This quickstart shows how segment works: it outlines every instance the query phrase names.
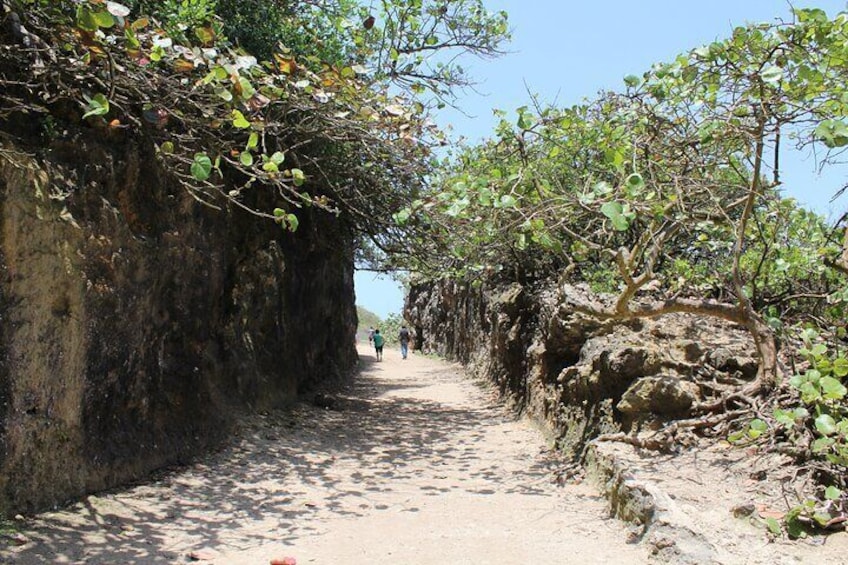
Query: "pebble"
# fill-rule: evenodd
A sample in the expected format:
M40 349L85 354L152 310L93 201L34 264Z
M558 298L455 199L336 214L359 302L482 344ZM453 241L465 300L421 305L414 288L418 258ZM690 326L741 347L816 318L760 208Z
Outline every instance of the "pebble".
M21 533L17 532L10 535L9 537L14 544L18 545L23 545L27 544L31 540Z

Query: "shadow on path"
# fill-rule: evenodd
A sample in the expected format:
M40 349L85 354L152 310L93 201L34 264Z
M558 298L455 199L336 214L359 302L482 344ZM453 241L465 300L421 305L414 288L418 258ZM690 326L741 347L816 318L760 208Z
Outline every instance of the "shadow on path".
M407 361L389 359L379 363L362 354L361 372L354 382L334 396L334 410L303 403L291 410L251 417L228 446L199 463L157 476L144 485L94 496L64 510L35 517L19 526L29 542L20 547L0 547L0 563L183 563L193 551L234 552L272 542L295 545L300 537L317 534L328 521L362 516L400 505L399 511L416 512L418 507L406 505L397 491L419 490L429 497L460 490L474 496L508 492L542 496L551 490L537 486L550 481L552 461L542 456L523 462L520 470L504 468L503 454L488 446L487 436L510 419L499 406L485 402L485 397L448 402L428 397L427 388L440 383L450 387L459 377L428 360L414 357ZM400 365L405 376L395 375Z

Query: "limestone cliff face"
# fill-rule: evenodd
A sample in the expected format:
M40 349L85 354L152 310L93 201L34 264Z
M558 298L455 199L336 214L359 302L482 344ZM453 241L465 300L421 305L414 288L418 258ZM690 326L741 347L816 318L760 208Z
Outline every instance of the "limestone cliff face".
M698 402L734 389L755 377L757 368L750 336L739 327L724 322L680 314L653 320L637 320L626 323L602 323L578 313L576 306L590 304L603 299L580 287L562 284L530 290L517 284L474 288L451 281L413 285L407 298L404 315L414 329L417 348L463 362L471 371L496 383L502 394L546 428L564 453L579 459L587 442L601 433L647 429L673 419L687 417Z
M153 469L185 460L224 437L235 413L246 408L259 409L287 404L301 391L321 381L348 373L356 364L352 248L350 234L336 217L299 209L300 228L294 235L239 210L216 211L202 205L161 171L152 152L128 139L99 139L96 132L83 132L75 139L51 142L47 147L0 145L0 494L0 515L45 508L81 494L136 478ZM255 204L274 206L274 201L257 194Z

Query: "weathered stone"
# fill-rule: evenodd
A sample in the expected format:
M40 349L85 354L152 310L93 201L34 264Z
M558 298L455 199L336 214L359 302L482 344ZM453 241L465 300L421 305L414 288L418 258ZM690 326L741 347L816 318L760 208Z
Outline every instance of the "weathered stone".
M295 235L241 211L216 211L200 205L160 167L151 147L128 139L103 141L95 130L82 129L46 146L41 136L19 151L10 144L3 149L16 160L0 159L0 377L0 515L29 512L140 477L154 469L187 460L224 438L238 410L286 405L319 380L345 374L356 365L352 246L350 232L333 217L305 209L298 211L301 226ZM272 210L273 200L257 190L250 205Z
M621 347L607 341L607 348L598 358L596 365L598 371L605 377L614 377L618 379L629 379L652 374L657 370L660 364L656 352L647 347L627 346Z
M620 411L626 414L654 414L666 416L683 416L689 411L698 398L699 391L697 385L672 376L653 376L640 378L627 389L616 407Z
M687 362L692 363L698 362L702 359L704 352L700 344L694 341L682 341L682 348Z
M533 291L514 285L473 288L448 281L411 287L405 312L425 349L464 363L471 372L491 379L515 406L545 423L565 455L579 457L587 443L598 434L633 429L645 423L651 425L662 419L685 416L700 397L700 389L693 379L730 369L731 373L756 373L751 340L743 328L720 320L681 314L621 323L602 322L581 313L581 309L611 305L610 297L595 295L584 286L554 285ZM723 369L705 369L705 359L718 350Z

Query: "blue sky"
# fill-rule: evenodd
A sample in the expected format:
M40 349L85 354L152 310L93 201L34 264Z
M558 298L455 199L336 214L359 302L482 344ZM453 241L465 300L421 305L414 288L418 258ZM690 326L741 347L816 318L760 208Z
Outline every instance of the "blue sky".
M507 54L496 60L465 60L464 65L478 82L477 92L467 91L457 103L462 111L447 109L438 116L439 124L472 141L488 136L497 122L491 110L497 108L511 113L529 102L528 90L545 102L556 102L558 106L571 106L603 89L622 90L624 75L644 73L654 62L671 60L680 53L729 35L735 25L791 18L790 4L782 0L710 0L695 2L688 0L484 0L489 10L504 10L508 12L513 35ZM847 179L844 171L833 171L820 177L815 173L815 159L809 156L798 155L784 178L787 193L826 216L834 216L848 208L848 198L830 204L829 199ZM357 303L382 316L401 311L403 295L399 286L388 280L375 280L371 273L358 273L356 279ZM791 2L796 7L819 7L832 16L846 8L845 0L798 1Z

